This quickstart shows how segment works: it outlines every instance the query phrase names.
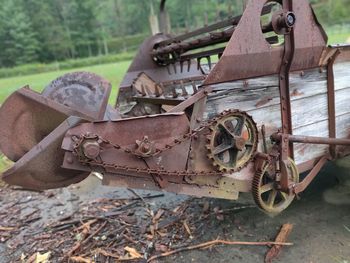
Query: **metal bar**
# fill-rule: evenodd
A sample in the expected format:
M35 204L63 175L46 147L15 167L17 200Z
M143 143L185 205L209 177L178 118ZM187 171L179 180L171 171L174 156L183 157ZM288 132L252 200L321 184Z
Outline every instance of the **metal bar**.
M168 105L177 105L186 100L186 98L180 97L174 98L156 97L138 96L134 96L132 99L135 101L149 103L153 104Z
M317 163L307 176L306 176L302 182L296 184L291 186L291 190L296 194L297 194L304 191L317 175L324 165L327 162L328 158L327 156L323 156Z
M232 17L228 19L218 22L208 26L203 27L193 31L177 36L173 38L162 41L158 43L158 46L163 46L168 45L175 42L179 42L205 33L213 32L212 31L220 29L231 26L234 26L238 24L242 16L240 15L241 16ZM263 15L270 13L272 9L273 5L271 4L263 7L262 14ZM164 9L164 3L163 5L163 11ZM161 3L165 2L164 0Z
M204 57L209 56L216 55L224 52L224 51L226 47L222 47L220 48L209 50L204 51L192 54L186 55L181 56L180 61L186 61L191 59Z
M204 27L198 29L188 33L169 39L166 40L158 43L158 46L165 46L175 42L179 42L188 39L202 34L211 32L215 30L221 29L227 27L237 25L240 19L241 19L241 15L236 17L230 18L226 20L218 22L214 24Z
M285 42L284 46L285 48L281 66L279 79L280 95L281 110L282 130L282 134L292 134L292 124L291 105L289 89L289 74L293 59L295 49L294 36L294 28L292 28L288 34L285 34ZM285 12L291 11L293 10L292 1L290 0L283 0L283 8ZM289 156L293 157L293 153L294 154L292 145L290 145L289 150Z
M236 27L231 28L223 31L210 33L210 34L199 38L187 41L181 42L175 42L177 41L172 42L168 45L164 46L160 46L150 53L155 56L160 56L172 53L176 53L179 55L192 50L207 47L213 45L220 44L229 41ZM263 27L263 33L269 32L273 29L268 26ZM275 43L276 39L275 37L266 38L268 42Z
M295 50L294 29L292 26L289 31L284 34L284 52L281 66L279 76L279 83L281 111L282 131L282 136L280 144L280 160L279 160L281 172L281 177L280 184L282 191L289 191L289 187L288 170L289 161L288 157L291 157L293 159L294 155L293 144L288 141L288 135L292 133L292 123L291 104L289 86L289 75L294 55ZM293 4L292 0L282 0L283 10L285 13L293 11Z
M206 47L210 45L218 44L226 42L230 39L234 31L234 27L230 29L218 32L212 33L209 35L199 38L191 40L184 42L171 42L171 44L157 48L153 51L150 53L154 56L156 56L177 52L181 54L194 49Z
M332 138L336 138L336 122L335 101L335 97L334 76L334 71L333 66L336 59L340 52L341 51L337 50L334 55L330 58L327 67L327 93L328 105L328 109L329 137ZM330 153L333 158L336 156L336 149L335 145L330 145Z
M183 102L173 108L169 111L169 113L182 112L187 108L195 103L202 98L208 96L206 95L212 91L212 87L210 86L207 87L202 89Z
M327 138L321 137L308 136L294 135L287 135L290 142L295 143L315 144L319 144L336 145L350 145L350 139ZM282 134L274 134L270 137L277 141L281 141L282 137Z

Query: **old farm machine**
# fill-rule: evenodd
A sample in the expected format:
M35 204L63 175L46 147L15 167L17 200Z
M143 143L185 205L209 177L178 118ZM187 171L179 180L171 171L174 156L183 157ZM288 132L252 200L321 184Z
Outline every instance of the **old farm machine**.
M116 107L108 106L111 84L92 73L80 72L67 74L52 82L39 94L26 87L19 89L7 99L0 109L0 150L16 164L2 175L7 183L31 189L46 189L63 187L81 181L92 172L101 173L105 185L142 189L159 190L191 195L230 199L237 199L240 192L251 192L258 207L269 213L279 213L290 205L296 195L304 191L327 161L348 155L350 148L350 47L345 45L327 46L327 37L307 0L285 0L281 1L249 0L241 16L233 17L182 35L175 36L160 33L145 39L120 86ZM163 22L165 1L161 5Z

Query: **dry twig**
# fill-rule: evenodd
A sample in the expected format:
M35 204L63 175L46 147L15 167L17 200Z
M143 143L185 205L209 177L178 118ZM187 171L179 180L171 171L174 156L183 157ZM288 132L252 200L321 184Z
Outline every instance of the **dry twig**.
M147 262L150 262L156 259L169 256L180 252L198 249L210 247L214 245L238 245L259 246L273 246L271 245L288 246L293 245L293 243L275 242L252 242L232 241L221 240L215 239L217 240L210 241L203 243L186 247L181 248L163 253L158 255L153 256L149 258Z
M98 221L96 218L85 223L77 229L83 229L81 235L81 240L75 243L75 244L71 250L67 253L68 257L71 257L74 253L76 251L80 248L83 242L89 233L90 231L90 226Z

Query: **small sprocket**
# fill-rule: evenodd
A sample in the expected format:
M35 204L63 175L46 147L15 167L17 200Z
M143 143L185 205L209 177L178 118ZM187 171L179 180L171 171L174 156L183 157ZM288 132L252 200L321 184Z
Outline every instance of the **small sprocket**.
M221 172L230 173L239 171L247 165L253 158L256 152L258 144L258 130L252 117L243 111L235 110L229 110L222 112L212 123L214 124L209 127L210 133L207 137L207 143L208 157L216 168Z

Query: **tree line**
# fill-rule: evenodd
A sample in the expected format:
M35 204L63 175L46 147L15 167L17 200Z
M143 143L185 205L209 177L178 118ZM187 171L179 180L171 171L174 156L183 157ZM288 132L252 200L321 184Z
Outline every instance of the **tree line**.
M127 36L141 34L150 34L149 17L153 11L156 16L160 0L0 0L0 67L11 67L27 63L36 62L44 63L75 58L95 56L111 52L110 47L113 40L118 39L125 40ZM223 19L229 16L240 14L244 7L244 0L167 0L167 6L173 31L181 31L193 29L205 24ZM327 24L340 23L345 21L349 22L350 0L311 0L316 9L321 21Z

